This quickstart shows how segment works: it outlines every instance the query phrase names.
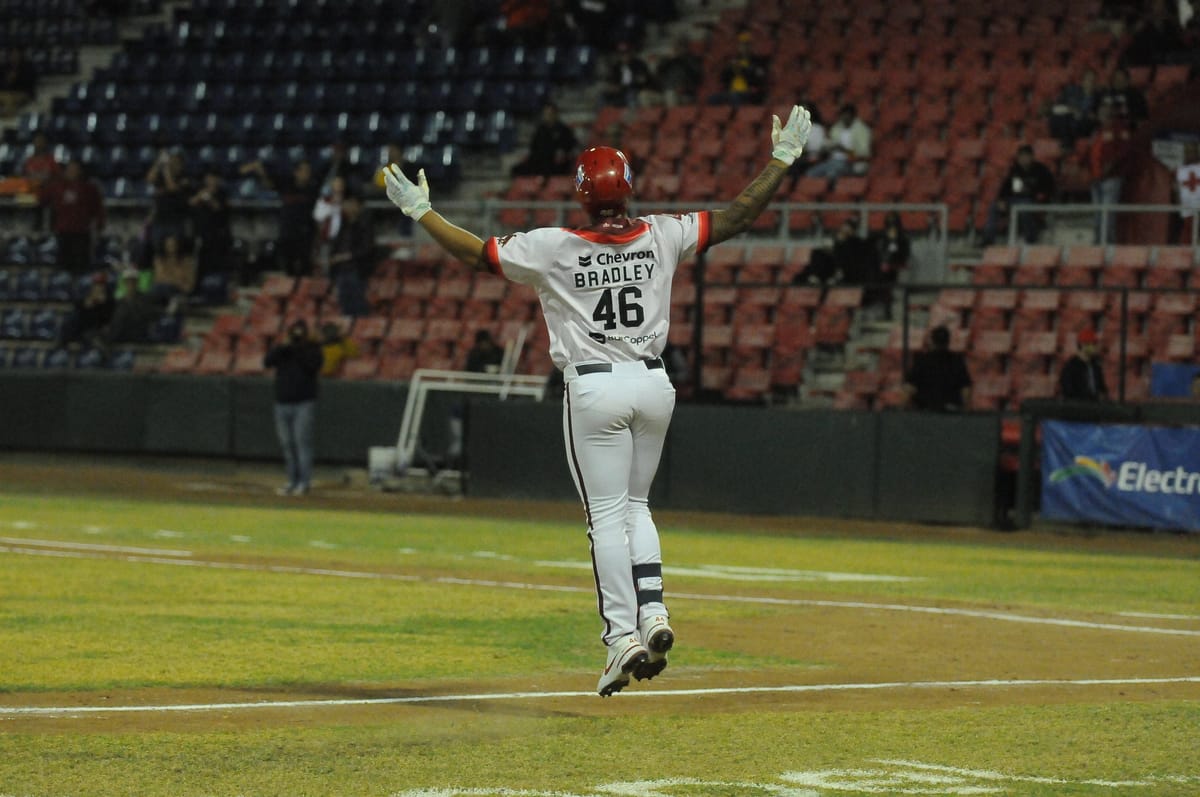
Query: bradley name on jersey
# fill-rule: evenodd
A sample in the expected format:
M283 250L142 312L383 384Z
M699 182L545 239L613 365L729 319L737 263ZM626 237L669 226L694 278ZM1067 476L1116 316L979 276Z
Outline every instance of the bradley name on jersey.
M629 262L638 261L654 260L655 254L652 249L634 252L600 252L594 256L594 265L605 267L597 269L593 267L593 255L578 256L579 271L574 273L574 284L577 289L599 288L647 281L652 278L655 262Z

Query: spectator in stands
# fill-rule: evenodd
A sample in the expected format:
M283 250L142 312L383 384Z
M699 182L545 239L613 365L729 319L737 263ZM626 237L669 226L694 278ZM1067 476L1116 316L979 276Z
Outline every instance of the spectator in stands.
M969 405L972 381L962 353L950 351L950 330L944 326L938 326L930 330L928 350L916 353L904 380L904 390L908 397L910 405L919 410L941 412L959 411Z
M328 271L333 280L339 304L343 314L358 317L369 313L365 287L374 268L375 238L373 225L359 195L351 192L346 194L343 200L338 233L331 243Z
M7 52L3 65L0 69L0 117L14 114L18 109L31 100L36 92L37 75L33 64L27 57L23 48L12 47Z
M691 51L688 41L681 36L674 43L670 54L657 64L654 75L655 99L670 107L695 103L697 90L703 78L703 63L701 58Z
M743 104L762 104L766 94L767 69L764 60L753 53L752 46L753 36L747 31L742 31L738 36L737 51L721 71L720 79L723 90L709 97L709 104L727 104L737 106Z
M329 147L323 169L323 176L321 182L321 188L324 193L333 190L334 181L340 178L344 185L350 185L356 182L352 167L348 155L346 141L336 140Z
M197 240L196 263L196 276L200 278L229 271L233 243L228 194L218 171L211 166L205 170L200 188L189 200L193 218L193 226Z
M321 326L321 344L323 359L323 364L319 375L325 377L336 376L344 361L359 356L360 352L357 343L351 338L347 337L339 324L334 322L327 322Z
M92 345L98 340L102 340L113 317L115 305L105 272L96 272L88 285L87 293L75 302L73 307L63 324L60 343L64 344L82 341L88 345Z
M1034 158L1033 149L1028 145L1021 145L990 209L984 226L982 243L986 246L995 242L999 231L1007 229L1010 207L1017 205L1044 204L1053 200L1055 193L1055 179L1050 169ZM1018 217L1018 230L1025 243L1036 244L1045 225L1044 217L1039 213L1020 213Z
M901 271L908 267L911 251L911 245L903 226L898 212L892 210L886 214L882 230L872 237L878 270L875 280L887 286L873 291L867 298L867 304L877 304L882 306L885 318L890 320L892 295L890 286L895 284Z
M1116 204L1120 202L1123 182L1123 172L1129 153L1131 135L1128 125L1116 117L1112 105L1102 105L1098 111L1099 126L1092 137L1089 149L1092 203L1097 205ZM1116 216L1102 211L1097 214L1095 224L1095 243L1114 243L1116 239Z
M809 265L794 279L797 284L826 285L846 284L861 285L875 281L878 271L878 262L874 245L858 234L858 221L846 218L838 228L831 247L814 249L811 254Z
M21 174L29 181L31 193L37 195L45 184L61 175L62 168L55 156L47 135L40 131L34 134L32 143L33 149L22 165Z
M848 174L865 174L871 154L872 131L858 116L856 106L847 102L840 108L838 119L829 130L825 142L825 148L828 154L824 161L813 166L806 172L809 176L829 178L835 178Z
M1086 69L1077 83L1072 82L1065 85L1057 97L1050 105L1047 111L1051 134L1062 142L1064 149L1070 149L1077 139L1089 136L1095 128L1096 118L1095 112L1099 96L1095 71L1091 69Z
M467 354L465 366L466 371L476 373L498 373L503 359L503 350L496 342L489 331L485 329L479 329L475 335L474 344Z
M1167 62L1172 55L1185 51L1187 47L1178 13L1171 9L1165 0L1154 0L1148 9L1130 21L1130 39L1121 57L1121 64L1128 66L1146 66Z
M1060 373L1059 390L1061 398L1070 400L1089 401L1105 400L1109 397L1098 351L1098 338L1094 330L1087 328L1077 334L1078 351L1064 363Z
M186 172L182 155L177 151L173 152L163 148L147 173L146 179L153 189L153 206L151 224L151 243L156 250L161 248L163 240L168 236L185 237L188 233L188 224L191 215L188 203L194 193L192 183Z
M275 491L281 495L298 496L307 494L311 488L315 437L314 432L319 373L323 363L322 349L310 336L308 323L300 318L289 325L286 338L268 351L264 359L264 367L275 369L274 386L276 431L285 461L288 480L287 485Z
M512 175L536 175L545 176L570 174L574 166L578 142L574 131L559 118L557 105L547 102L542 108L540 120L533 133L527 157L512 168Z
M316 238L317 260L320 264L328 264L332 245L341 229L342 223L342 208L347 192L347 182L344 177L338 176L332 179L322 190L312 209L312 218L316 226L317 233Z
M810 111L812 126L808 142L801 157L796 161L793 171L798 174L807 174L815 167L825 161L829 154L826 148L828 137L828 132L818 108L811 101L805 100L800 104Z
M627 42L619 42L616 56L609 68L602 94L605 104L620 107L638 107L645 98L643 94L653 89L653 76L646 62L631 50Z
M194 257L186 251L181 239L177 236L170 235L163 239L160 250L156 253L153 263L153 282L150 291L150 297L162 304L167 304L181 296L187 297L194 289L196 282L196 262Z
M320 189L313 175L311 164L307 161L300 161L295 164L291 172L271 177L261 161L255 161L241 166L241 173L255 175L264 185L278 194L280 199L280 210L276 251L280 269L292 276L308 275L311 271L316 227L313 217L313 211L320 194Z
M137 269L129 267L122 271L116 294L116 299L111 322L108 328L106 344L121 343L142 343L148 340L149 325L161 316L161 308L140 286L141 276Z
M52 218L52 228L57 238L59 267L77 274L84 274L90 268L95 238L105 223L105 209L102 195L97 185L85 175L83 165L76 159L67 164L61 179L52 180L44 184L39 197L41 204L49 208Z
M1108 107L1115 117L1128 125L1131 129L1149 118L1147 101L1143 92L1131 84L1129 71L1124 68L1117 68L1113 72L1108 86L1099 92L1097 99L1097 109Z

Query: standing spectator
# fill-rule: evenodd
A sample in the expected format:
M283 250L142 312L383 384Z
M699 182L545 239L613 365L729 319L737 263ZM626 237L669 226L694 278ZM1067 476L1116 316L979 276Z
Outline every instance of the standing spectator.
M331 243L329 263L329 273L333 280L339 304L343 314L355 317L365 315L369 312L365 289L366 284L374 268L375 237L373 225L368 213L364 210L361 198L356 193L347 193L344 198L341 208L338 233Z
M43 186L39 202L50 209L52 220L52 228L57 238L59 267L77 274L84 274L90 267L95 237L105 225L105 212L102 195L95 183L86 177L81 163L75 159L68 163L61 179L51 180Z
M1108 107L1117 119L1123 122L1131 129L1149 118L1147 101L1143 92L1131 84L1129 71L1124 68L1118 68L1113 71L1108 87L1099 92L1097 99L1097 109Z
M841 106L837 120L828 132L825 143L825 148L828 154L824 161L810 168L807 172L809 176L829 178L835 178L848 174L866 174L869 159L871 155L872 130L858 117L855 105L847 103Z
M812 120L812 130L802 158L798 159L794 171L805 175L826 159L828 155L826 147L828 132L821 115L813 103L805 101L801 103L803 107L809 108Z
M533 132L527 156L512 168L512 175L536 175L545 176L569 174L573 165L570 158L579 145L574 131L559 118L557 105L548 102L542 108L540 121Z
M644 93L652 89L652 75L648 66L629 46L627 42L621 42L618 47L616 60L611 65L603 91L604 100L607 105L622 107L637 107Z
M1098 112L1099 126L1092 137L1089 150L1089 160L1091 179L1091 196L1093 204L1102 205L1119 204L1123 182L1123 169L1128 156L1131 134L1127 125L1116 117L1111 106L1102 104ZM1095 228L1095 240L1096 244L1116 242L1116 216L1102 210L1096 215Z
M331 252L331 248L342 227L342 208L347 192L347 182L344 177L336 176L322 190L312 209L312 218L316 226L317 232L316 242L318 263L327 265Z
M1069 149L1077 139L1089 136L1095 128L1096 120L1095 112L1099 97L1095 71L1089 68L1085 70L1077 83L1068 83L1049 107L1048 114L1051 133L1062 142L1064 148Z
M885 285L870 296L871 303L882 304L885 319L891 319L892 292L891 287L897 282L900 272L908 267L911 251L911 244L903 228L898 211L889 211L885 216L883 228L873 239L878 267L876 281Z
M912 406L919 410L940 412L959 411L969 405L972 381L962 353L950 351L950 332L946 326L938 326L929 331L929 349L915 355L911 366L905 376L904 389Z
M194 290L196 281L196 261L184 248L181 238L169 234L163 241L160 249L156 254L153 261L153 282L150 292L151 298L165 305L180 296L186 297Z
M189 201L193 195L193 186L185 170L182 155L163 148L147 173L146 179L153 189L153 204L150 242L156 251L160 249L165 238L172 235L181 238L187 236L190 213Z
M719 78L724 90L709 97L709 104L727 104L737 106L743 104L761 104L766 94L767 69L763 59L754 54L752 50L752 35L744 30L738 36L737 51L722 70Z
M278 194L280 199L280 209L276 250L279 268L291 276L303 276L311 273L316 227L312 213L321 192L313 174L311 164L307 161L300 161L295 164L291 172L275 176L270 175L261 161L255 161L241 166L241 173L255 175L264 185Z
M311 488L315 438L314 433L316 403L318 395L318 380L323 361L322 349L310 336L307 322L302 319L294 321L288 328L286 339L270 349L264 357L264 367L275 369L274 386L276 431L284 458L288 480L286 486L275 491L281 495L297 496L307 494Z
M323 358L323 363L320 373L321 377L331 377L337 375L344 361L358 356L360 352L358 345L353 338L347 337L338 323L334 322L327 322L321 326L321 346Z
M22 106L31 100L36 92L37 75L34 66L28 59L24 50L20 48L14 47L8 50L3 64L0 68L0 116L12 115Z
M1028 145L1021 145L993 203L990 208L983 232L983 245L990 245L994 242L1000 229L1006 229L1010 215L1009 210L1013 205L1045 204L1053 199L1055 192L1055 181L1050 169L1034 158L1033 149ZM1045 225L1044 217L1040 214L1021 212L1018 216L1018 230L1025 243L1036 244Z
M675 42L670 54L657 64L654 75L655 87L663 103L669 107L695 103L696 94L703 77L703 63L699 56L691 51L688 41L680 36Z
M504 354L488 330L482 328L476 332L473 346L467 353L464 370L471 373L499 373ZM448 426L448 442L446 460L448 467L462 469L467 400L464 398L455 402L450 408Z
M1064 363L1060 373L1059 385L1061 398L1069 400L1094 401L1108 399L1108 392L1098 353L1098 339L1094 330L1088 328L1079 332L1077 336L1078 351Z
M199 278L228 271L233 242L227 191L218 172L210 166L205 171L201 186L189 201L193 216L193 225L197 240L196 261L196 273Z
M1173 188L1173 201L1183 207L1177 217L1173 216L1171 220L1169 240L1177 242L1183 246L1191 243L1194 227L1197 223L1197 217L1200 213L1200 144L1189 143L1184 146L1183 162L1175 169L1175 182Z

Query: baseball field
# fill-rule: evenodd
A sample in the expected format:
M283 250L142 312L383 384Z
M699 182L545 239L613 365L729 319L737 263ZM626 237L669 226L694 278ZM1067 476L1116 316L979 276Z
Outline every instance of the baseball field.
M239 795L504 795L709 797L713 795L1196 795L1200 786L1200 539L1181 535L1046 529L1016 533L816 519L659 514L668 598L678 640L665 673L604 700L593 691L604 660L581 510L576 506L393 495L330 480L303 500L275 497L276 470L216 463L71 459L0 455L0 796L9 797Z

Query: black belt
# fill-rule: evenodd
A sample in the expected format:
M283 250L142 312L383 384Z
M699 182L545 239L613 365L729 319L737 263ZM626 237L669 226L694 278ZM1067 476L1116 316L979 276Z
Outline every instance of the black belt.
M583 363L575 366L577 375L582 375L605 372L612 373L612 363ZM641 361L648 370L665 369L664 361L660 358L655 358Z

